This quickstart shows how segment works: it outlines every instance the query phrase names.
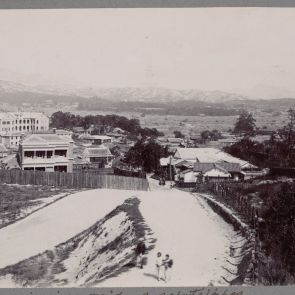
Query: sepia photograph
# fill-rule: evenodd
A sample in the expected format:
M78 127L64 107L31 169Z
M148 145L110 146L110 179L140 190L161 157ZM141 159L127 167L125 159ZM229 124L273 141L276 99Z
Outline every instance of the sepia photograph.
M295 8L222 7L199 8L0 9L0 288L18 288L121 287L161 287L278 286L295 285Z

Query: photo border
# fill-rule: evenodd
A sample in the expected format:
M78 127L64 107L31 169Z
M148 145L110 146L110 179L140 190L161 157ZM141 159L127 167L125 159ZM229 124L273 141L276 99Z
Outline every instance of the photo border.
M51 9L74 8L178 8L185 7L189 8L198 7L295 7L295 0L0 0L0 9Z
M270 7L281 8L295 7L295 0L213 0L0 0L0 9L57 9L80 8L176 8L221 7ZM295 286L277 286L273 287L265 286L245 287L241 286L219 287L195 287L164 287L114 288L0 288L0 294L7 295L54 295L58 294L63 295L248 295L252 294L263 295L277 295L282 294L287 295L291 295L295 294Z

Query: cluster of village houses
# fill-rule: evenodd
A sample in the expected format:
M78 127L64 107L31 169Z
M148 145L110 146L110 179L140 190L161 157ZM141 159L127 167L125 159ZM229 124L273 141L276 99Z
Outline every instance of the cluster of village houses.
M125 140L126 136L121 128L115 128L112 132L105 135L91 135L89 131L81 127L74 131L49 128L49 118L42 113L32 112L20 112L16 113L8 112L4 112L0 114L0 160L1 168L8 169L36 170L50 172L58 171L61 172L72 172L79 171L83 169L90 169L111 168L114 159L119 156L128 151L132 143Z
M233 180L233 181L244 180L264 175L267 171L261 170L256 166L248 162L230 155L219 149L210 147L204 148L185 148L181 147L176 149L174 155L169 157L160 159L160 163L162 170L167 177L181 183L189 184L193 185L198 182L213 181L215 182Z
M98 171L103 170L111 172L113 168L122 164L121 159L135 143L127 139L126 131L119 128L114 128L99 135L92 135L95 125L86 130L82 127L75 127L71 130L49 129L49 118L42 113L34 112L2 112L0 116L0 164L2 169L11 169L34 170L50 172L67 172ZM167 146L172 156L160 159L161 170L166 174L167 178L171 177L176 181L186 183L209 180L219 181L227 179L239 180L259 176L264 173L252 164L232 156L222 151L221 147L234 143L237 139L230 136L219 142L218 147L212 147L210 142L206 147L194 148L194 138L158 137L157 142L163 146Z

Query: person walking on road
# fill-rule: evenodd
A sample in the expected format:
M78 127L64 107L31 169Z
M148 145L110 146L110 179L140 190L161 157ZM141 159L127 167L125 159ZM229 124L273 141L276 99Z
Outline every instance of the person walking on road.
M164 277L164 281L167 283L168 280L170 280L170 269L171 269L173 264L173 260L171 259L169 254L166 254L165 257L162 262L163 264Z
M156 265L157 273L157 277L158 281L160 281L161 269L163 265L161 257L162 256L161 252L158 252L157 254Z

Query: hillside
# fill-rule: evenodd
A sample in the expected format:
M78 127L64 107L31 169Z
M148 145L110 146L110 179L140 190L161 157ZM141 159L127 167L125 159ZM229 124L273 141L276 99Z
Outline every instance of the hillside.
M274 113L286 110L294 105L295 99L291 98L264 99L254 100L242 95L220 91L204 91L193 89L172 89L143 87L101 88L88 88L78 89L63 87L65 88L44 87L30 86L9 81L0 80L0 102L4 103L10 106L34 108L37 109L52 108L54 113L54 108L66 107L67 110L88 111L135 112L145 114L149 114L187 116L196 116L200 115L211 116L234 116L238 114L240 109L245 109L249 111L255 111L259 110L263 112Z

